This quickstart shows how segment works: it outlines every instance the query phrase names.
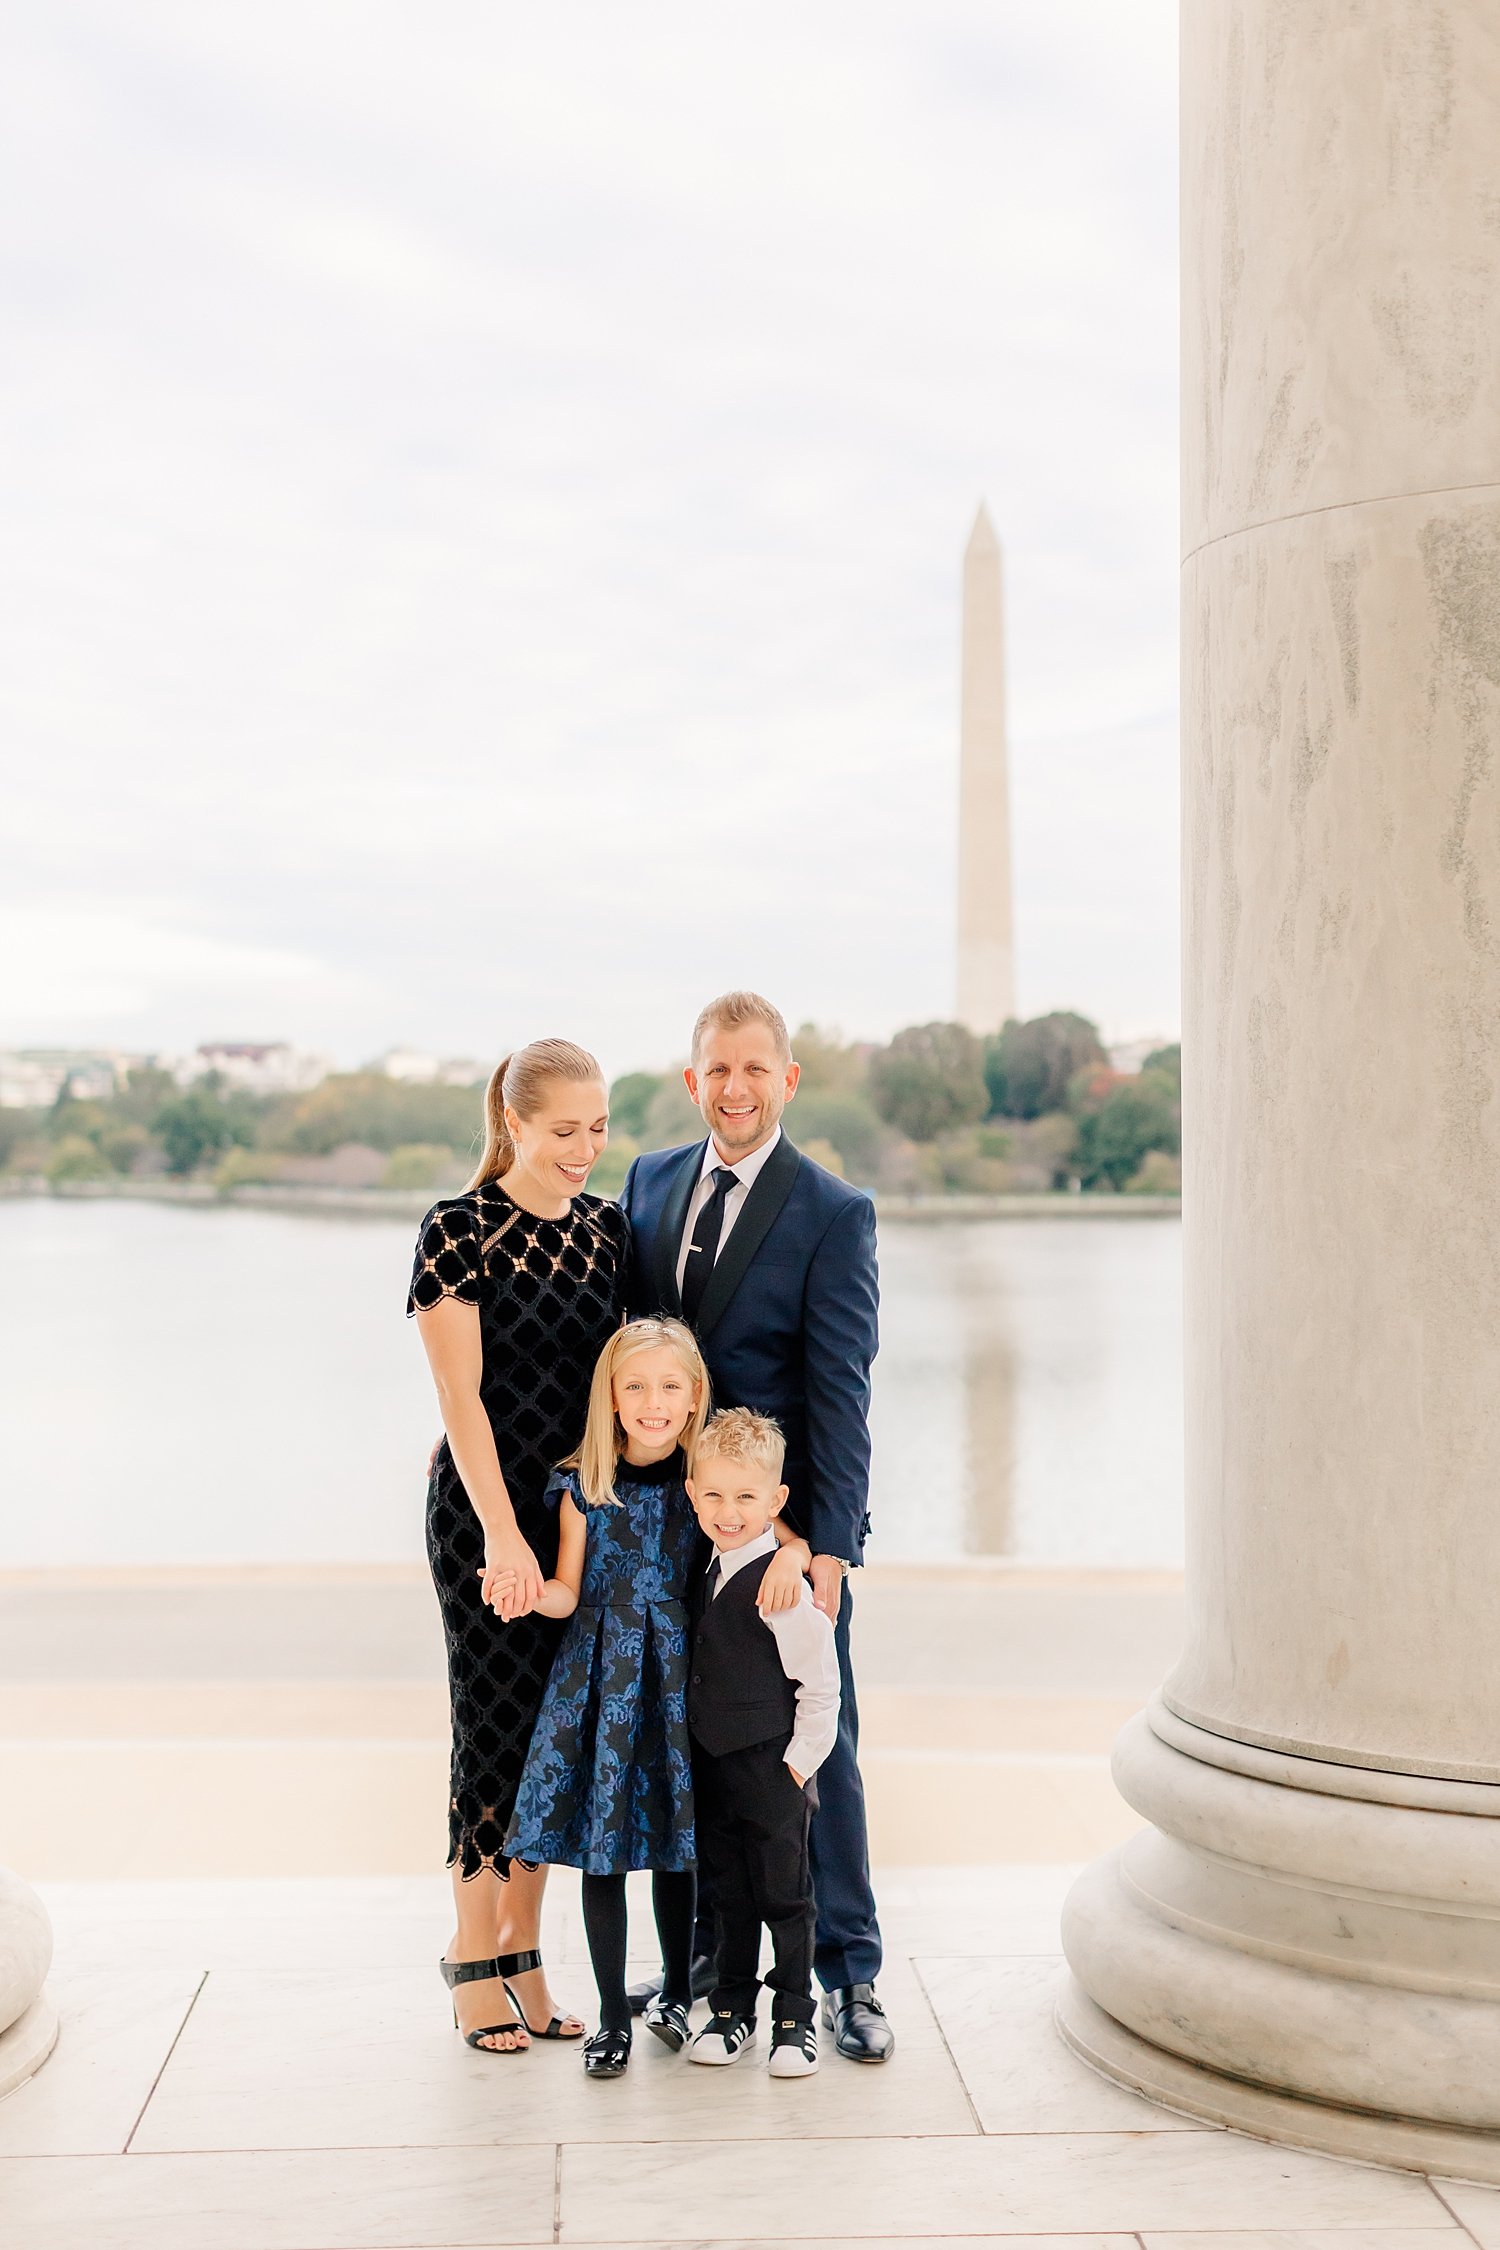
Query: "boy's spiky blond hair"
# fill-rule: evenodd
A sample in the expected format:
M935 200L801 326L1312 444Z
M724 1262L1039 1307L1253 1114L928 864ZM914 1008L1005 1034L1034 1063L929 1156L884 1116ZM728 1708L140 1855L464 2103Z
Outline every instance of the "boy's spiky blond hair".
M702 1462L713 1457L752 1463L779 1481L785 1457L785 1439L779 1424L772 1418L743 1407L726 1408L711 1415L698 1438L692 1454L692 1468L695 1474Z

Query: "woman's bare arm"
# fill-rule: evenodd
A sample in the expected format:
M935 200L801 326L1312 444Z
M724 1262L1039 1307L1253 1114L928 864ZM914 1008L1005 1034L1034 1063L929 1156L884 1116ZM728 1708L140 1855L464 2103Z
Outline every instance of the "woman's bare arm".
M543 1580L534 1553L519 1531L480 1390L482 1347L478 1309L446 1296L437 1304L416 1314L417 1325L434 1380L448 1442L465 1491L483 1529L486 1549L481 1597L489 1603L498 1573L514 1573L500 1587L497 1611L504 1621L530 1613L542 1592Z

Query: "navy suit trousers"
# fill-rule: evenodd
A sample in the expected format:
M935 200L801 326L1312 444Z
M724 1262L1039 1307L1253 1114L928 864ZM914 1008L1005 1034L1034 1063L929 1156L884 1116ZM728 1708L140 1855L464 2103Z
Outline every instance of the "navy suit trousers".
M819 1806L810 1826L810 1854L817 1912L814 1964L818 1983L827 1991L877 1979L882 1962L882 1946L871 1882L864 1791L857 1760L859 1723L850 1647L851 1590L846 1580L835 1633L842 1688L838 1738L817 1774Z

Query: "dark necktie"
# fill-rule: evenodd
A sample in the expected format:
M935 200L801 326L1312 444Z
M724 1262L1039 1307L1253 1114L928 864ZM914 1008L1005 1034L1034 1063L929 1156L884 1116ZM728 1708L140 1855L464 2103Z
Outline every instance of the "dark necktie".
M722 1577L722 1558L716 1554L706 1575L705 1586L705 1606L712 1603L719 1589Z
M699 1213L693 1232L681 1289L683 1316L690 1323L695 1322L717 1256L727 1195L738 1185L735 1173L726 1167L716 1167L712 1174L714 1191Z

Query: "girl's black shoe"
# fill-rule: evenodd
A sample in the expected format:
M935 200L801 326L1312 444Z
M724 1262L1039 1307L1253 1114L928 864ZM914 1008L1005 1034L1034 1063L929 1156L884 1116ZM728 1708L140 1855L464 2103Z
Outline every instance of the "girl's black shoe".
M689 2038L689 2012L687 2006L679 2002L668 2000L658 1992L648 2002L643 2012L643 2020L648 2028L675 2053L681 2051Z
M583 2045L584 2074L592 2078L614 2078L624 2074L629 2062L632 2042L630 2032L604 2026Z

